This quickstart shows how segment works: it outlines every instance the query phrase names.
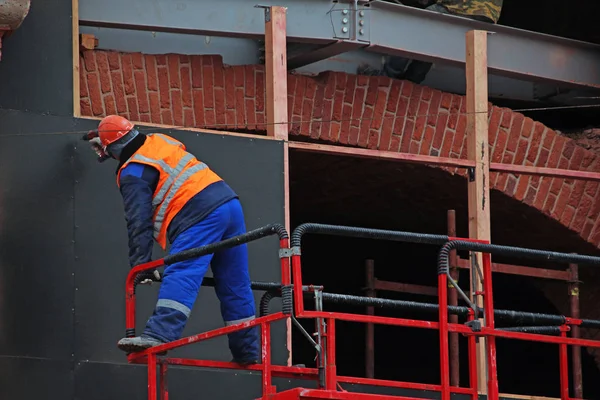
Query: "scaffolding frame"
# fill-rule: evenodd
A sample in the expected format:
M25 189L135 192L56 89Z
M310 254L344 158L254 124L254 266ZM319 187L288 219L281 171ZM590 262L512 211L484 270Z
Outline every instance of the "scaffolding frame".
M561 400L580 400L569 395L567 345L600 348L600 341L566 337L574 326L600 327L600 321L508 310L504 312L535 323L547 323L551 326L518 327L511 329L495 328L495 315L501 310L495 310L493 302L491 254L508 254L525 258L554 260L560 262L600 265L600 257L552 252L514 247L491 245L485 241L447 236L318 224L303 224L296 228L290 241L284 227L274 223L224 241L174 254L133 268L126 279L126 336L135 336L135 290L140 272L212 253L275 234L279 235L282 282L269 285L279 287L283 306L281 312L261 316L253 320L187 337L128 355L128 362L148 365L148 400L157 400L158 389L162 400L168 400L168 365L174 365L259 371L262 375L262 399L385 399L416 400L411 397L379 395L344 391L340 385L344 383L384 387L434 391L440 393L442 400L449 400L452 393L466 394L473 400L479 397L476 348L476 338L486 337L487 369L487 395L490 400L499 400L496 359L496 338L559 344ZM438 304L386 300L386 304L394 304L400 308L419 307L430 310L437 307L438 322L390 317L323 311L323 298L336 298L340 303L382 305L381 299L324 293L322 287L302 285L301 238L308 233L385 240L441 246L437 267L438 283ZM441 383L437 385L356 377L338 376L336 368L336 321L345 321L439 330ZM177 358L158 358L170 350L259 325L261 333L261 363L248 367L226 362ZM275 365L271 364L270 324L288 318L292 319L315 348L317 355L317 368L310 368ZM468 299L450 274L450 253L454 250L466 250L482 254L483 295L484 305L483 311ZM468 337L469 387L452 386L450 381L449 333L459 333ZM278 393L272 382L273 376L317 381L318 389L298 388ZM448 305L448 284L453 285L469 306L464 307ZM316 340L297 323L298 319L315 319ZM315 301L315 311L306 310L304 306L304 293L313 294ZM464 324L449 322L449 313L466 315L468 321ZM559 331L559 337L541 333L549 327ZM483 324L479 324L481 312L484 316ZM290 259L292 271L289 275Z

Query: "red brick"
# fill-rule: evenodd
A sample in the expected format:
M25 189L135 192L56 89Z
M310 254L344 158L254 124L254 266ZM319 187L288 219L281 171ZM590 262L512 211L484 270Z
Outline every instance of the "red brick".
M112 90L111 85L111 81L109 68L107 56L105 52L98 52L96 55L96 60L99 73L100 84L102 93L107 93Z
M576 208L579 204L584 193L586 182L581 180L579 180L575 182L573 187L573 191L570 197L568 204L569 205Z
M193 104L192 95L191 77L190 70L188 66L182 66L180 71L181 79L181 86L182 90L181 90L183 106L186 107L192 107Z
M256 86L255 90L256 94L256 107L258 111L263 112L265 109L265 73L261 71L256 73ZM315 111L321 111L320 107L317 106L317 103L315 103ZM322 92L321 96L316 98L319 102L322 101Z
M87 87L86 74L82 72L82 73L79 74L80 84L80 98L85 98L89 96L88 90ZM90 115L88 114L82 114L85 115Z
M117 114L116 106L114 96L110 94L105 96L104 103L107 115L112 115Z
M347 80L347 84L345 86L344 91L344 95L343 100L345 103L352 104L354 96L354 94L356 86L356 76L348 76ZM399 91L399 86L398 88L398 93Z
M339 144L346 144L350 142L354 143L358 143L358 136L350 138L350 133L351 119L346 118L340 123ZM352 106L348 104L343 104L341 115L342 114L346 116L351 115L352 111Z
M522 137L527 138L531 137L530 136L533 131L534 122L531 118L527 117L526 117L524 121L523 127L522 130Z
M507 129L507 130L510 128L514 113L509 109L503 107L502 111L503 111L501 120L500 125L501 127Z
M331 131L329 134L330 139L336 143L340 135L340 123L336 122L332 122L331 125Z
M449 120L449 115L446 113L442 113L439 118L438 123L435 128L434 138L433 138L431 147L432 149L441 150L442 143L444 139L444 133L446 132L448 120ZM456 139L465 133L457 129Z
M525 195L529 186L530 179L531 178L525 175L521 175L518 181L518 183L514 194L514 198L520 201L522 201L525 197Z
M593 200L589 196L585 195L581 197L581 201L575 212L575 216L572 221L570 226L574 231L580 232L583 228L588 215L589 210L592 206Z
M418 111L418 116L415 123L415 130L413 136L413 140L420 142L423 136L426 123L427 123L427 111L429 107L429 103L421 100Z
M325 99L332 99L334 95L335 91L335 81L334 77L332 73L329 73L328 76L325 86L325 88L324 95ZM292 75L288 77L288 85L290 81L289 79L295 80L295 77L296 76ZM289 86L287 90L291 89Z
M507 143L506 150L515 153L517 149L519 140L521 135L522 128L524 120L524 116L521 114L516 114L513 120L509 131L509 135Z
M109 67L111 71L120 69L121 68L120 61L120 54L116 52L107 52L107 56L109 65Z
M151 122L150 115L148 114L140 114L140 121L143 122L147 123Z
M430 102L430 106L427 113L427 124L431 126L436 126L437 122L441 116L440 114L441 92L435 91L433 96Z
M154 92L151 92L147 95L149 95L149 102L150 110L151 122L161 124L160 102L158 93Z
M246 118L247 114L245 109L244 92L242 88L236 88L235 92L236 106L236 119L238 128L242 128L246 126ZM198 117L196 114L196 119L198 122ZM204 122L204 117L203 120Z
M168 125L173 125L173 120L171 110L163 110L162 109L161 114L162 123Z
M336 90L343 91L346 86L348 75L344 73L338 72L334 72L335 81L336 85ZM376 88L377 84L377 80L375 79L369 79L369 85L373 84Z
M451 105L452 95L448 93L442 93L441 98L441 102L440 107L447 110L449 109Z
M557 199L556 204L552 213L555 218L560 220L563 213L571 195L572 190L569 185L562 185L562 189L559 194Z
M372 118L374 111L372 107L366 106L363 115L363 119L360 125L360 130L358 139L358 143L357 143L359 147L364 147L367 145L369 132L370 122Z
M491 113L488 131L489 132L490 144L493 146L499 130L503 111L498 107L493 107L490 111Z
M144 58L142 54L138 52L134 53L131 53L132 60L132 64L134 69L143 70L144 68Z
M508 133L505 129L500 129L497 134L496 140L494 146L493 151L491 155L491 162L500 162L503 156L506 144L508 137Z
M517 185L517 179L514 175L509 175L507 179L506 190L505 188L505 193L512 197L514 195Z
M205 127L204 108L203 94L201 89L194 89L192 94L194 106L195 126L198 127ZM240 123L239 118L237 123Z
M449 111L450 113L449 117L448 126L449 128L454 129L456 128L459 116L459 113L463 102L462 100L462 96L454 95L453 94L452 99L451 106Z
M235 109L235 95L234 76L234 72L233 68L227 68L225 71L225 101L227 109Z
M527 191L526 195L523 201L526 204L532 206L534 203L534 199L536 198L537 190L530 186Z
M440 156L443 157L449 157L451 151L453 139L454 139L453 134L451 131L446 131L442 145L441 151L440 152Z
M192 56L191 59L192 88L202 88L203 81L202 72L202 64L200 56ZM241 67L237 67L238 69Z
M96 67L95 52L93 51L84 51L83 54L83 64L87 72L94 72L96 71Z
M223 88L215 88L215 104L216 120L216 124L220 125L224 125L226 123L225 118L225 92ZM255 103L254 99L251 99L253 104L253 109L247 109L251 114L256 115L256 109L254 105Z
M147 88L144 71L135 71L136 92L139 106L139 113L149 113L149 105L146 88Z
M160 95L160 104L162 109L167 109L171 107L170 91L169 86L169 79L167 69L164 67L158 67L158 75Z
M420 86L415 86L413 92L412 96L409 99L407 116L411 118L414 118L418 113L418 109L420 102L420 96L422 91L422 87Z
M224 68L219 58L219 61L215 63L214 68L213 66L214 82L214 87L223 88L224 88L225 83L224 82ZM261 66L254 66L255 70L259 68Z
M133 75L133 71L131 59L131 55L125 53L122 57L122 67L123 79L125 94L128 95L134 94L135 90L135 87Z
M432 126L427 126L424 133L422 142L421 143L419 153L425 155L429 155L431 154L432 146L433 139L435 135L435 130Z
M563 149L566 142L566 138L556 135L555 138L547 165L547 167L551 168L555 168L558 166Z
M387 112L384 116L383 125L382 125L380 141L379 142L378 149L385 151L388 151L390 147L392 136L392 132L394 121L394 116L391 112Z
M542 209L542 210L545 214L550 215L551 211L554 207L557 198L554 194L550 193L547 198L543 208Z
M372 130L369 132L369 136L367 144L367 148L372 149L377 149L379 145L379 141L380 137L379 132L376 130Z
M295 98L293 107L292 116L297 117L301 119L303 103L306 84L306 80L305 77L298 77L296 84L296 89L294 93ZM343 95L338 90L336 93L336 101L341 106L343 102L340 100ZM341 114L336 117L333 118L339 121L341 118Z
M169 80L171 89L176 88L181 88L181 83L179 73L180 69L179 62L179 56L172 54L167 55L168 68Z
M549 151L551 149L557 133L551 130L548 130L546 133L542 142L542 148L543 148Z
M392 135L390 146L389 150L391 151L398 152L400 147L400 139L398 136L394 135Z
M247 98L256 96L255 95L255 73L254 69L252 65L246 65L245 68L245 82L244 86L245 90L245 95Z
M100 86L98 78L95 73L89 73L87 76L87 84L92 108L92 112L94 116L99 116L104 115L104 111L102 98L100 90Z
M246 112L248 124L248 128L251 129L255 129L256 127L256 116L255 103L253 99L247 99L245 100L246 106ZM302 125L308 126L308 124L304 124Z
M210 128L214 128L216 124L216 113L214 109L210 109L206 108L204 113L205 117L205 126Z
M145 55L145 67L147 83L148 87L146 88L150 91L158 91L158 82L156 62L156 58L150 55Z
M543 135L539 134L534 133L530 144L526 159L531 163L535 163L541 146L542 136Z
M536 165L536 166L541 167L545 167L547 163L550 153L550 151L542 147L537 160Z
M135 97L128 97L127 100L128 107L129 113L129 118L135 121L139 121L139 114L137 102ZM173 123L168 123L171 124Z
M173 119L175 126L183 126L183 120L184 122L183 113L183 108L181 92L180 90L171 90L171 99L172 103L171 106Z
M91 106L89 99L80 99L80 106L81 114L85 116L92 116L93 114Z
M550 185L552 181L552 178L543 177L542 179L534 202L534 206L539 209L541 209L544 205L546 201L546 199L549 193Z
M156 61L157 65L162 66L166 66L167 64L167 56L165 55L156 55Z
M410 142L412 138L412 134L414 127L414 121L411 119L407 119L405 123L405 127L402 134L402 138L400 148L400 152L403 153L407 153L409 152Z
M365 101L365 105L369 105L372 106L375 104L377 97L378 91L378 87L375 80L371 79L369 83L368 89L367 89Z
M125 95L122 80L122 74L118 71L113 71L111 74L111 78L113 90L113 93L115 97L116 105L117 110L119 114L127 112L127 103L125 99Z
M386 111L392 112L392 113L396 111L398 107L398 103L400 99L400 94L402 86L402 82L398 80L394 80L390 88L389 93L387 104Z
M584 226L580 234L581 237L586 240L588 239L592 231L594 224L593 222L589 221L587 221Z
M323 103L323 119L324 121L321 127L321 138L325 140L330 140L331 120L331 116L333 112L333 100L327 99ZM358 140L358 135L355 139Z

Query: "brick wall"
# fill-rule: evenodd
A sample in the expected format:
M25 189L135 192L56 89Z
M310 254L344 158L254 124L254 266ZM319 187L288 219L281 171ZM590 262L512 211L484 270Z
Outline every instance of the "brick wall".
M117 113L136 121L191 127L265 132L265 115L264 68L258 65L242 66L225 66L219 56L156 55L128 54L100 51L85 51L82 56L81 93L81 110L83 115L98 116ZM350 146L457 158L466 156L466 115L448 115L448 112L466 112L465 97L441 92L407 82L381 77L369 77L329 72L313 77L290 74L288 84L288 105L292 136ZM532 166L600 171L600 159L595 152L585 149L574 141L519 113L490 105L490 152L492 161ZM543 212L596 246L600 245L600 200L598 183L491 173L490 186ZM565 288L548 292L550 298L563 300ZM597 304L596 298L582 299L583 304ZM465 173L455 169L443 168L452 173ZM598 308L589 306L588 311L592 313Z

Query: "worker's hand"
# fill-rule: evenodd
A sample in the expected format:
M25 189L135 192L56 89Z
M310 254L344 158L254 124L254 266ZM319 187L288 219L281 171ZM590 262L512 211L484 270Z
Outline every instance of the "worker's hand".
M161 276L158 270L154 270L152 271L145 271L141 273L137 276L136 280L138 280L139 284L147 284L151 285L153 281L154 282L160 282L161 280Z

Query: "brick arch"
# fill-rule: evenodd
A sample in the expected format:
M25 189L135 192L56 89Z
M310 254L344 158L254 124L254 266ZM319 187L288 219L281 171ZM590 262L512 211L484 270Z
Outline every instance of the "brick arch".
M82 56L81 93L81 113L86 116L100 116L112 113L120 113L134 120L180 126L259 131L265 132L264 67L259 65L224 66L219 56L153 55L99 51L85 51ZM466 111L465 98L408 82L382 77L367 77L327 71L315 77L290 74L288 84L288 107L291 124L291 135L343 145L374 149L457 158L466 156L466 116L456 114ZM492 161L542 167L578 169L600 171L600 158L544 125L509 109L490 105L490 153ZM545 213L596 246L600 245L600 200L598 183L491 173L490 186ZM445 168L451 173L465 174L464 170Z
M107 114L118 113L136 121L179 126L265 132L265 68L259 65L225 66L219 56L149 55L103 51L84 51L81 58L80 102L82 115L99 117ZM455 114L466 110L465 97L385 77L371 77L332 72L327 72L316 76L288 75L288 106L292 136L348 146L458 158L466 158L466 116ZM542 124L509 109L490 105L490 153L492 161L542 167L600 171L600 157ZM600 246L600 200L599 183L491 173L491 187L542 212L576 233L584 240L596 246ZM548 289L547 294L561 310L560 300L564 294ZM600 318L598 307L590 307L588 318ZM453 174L465 174L459 169L443 168ZM582 300L582 304L596 304L592 294L592 298ZM595 333L586 331L588 338ZM600 351L596 355L600 365Z

